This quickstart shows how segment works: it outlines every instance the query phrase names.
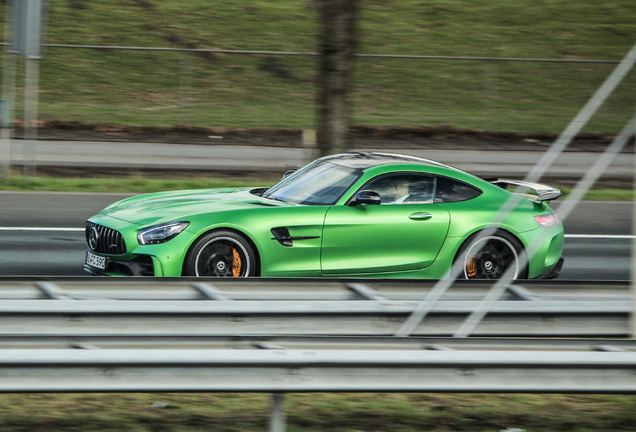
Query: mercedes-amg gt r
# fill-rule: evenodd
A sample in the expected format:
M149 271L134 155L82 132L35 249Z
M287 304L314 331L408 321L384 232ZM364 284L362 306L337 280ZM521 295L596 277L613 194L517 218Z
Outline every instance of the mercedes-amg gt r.
M137 196L112 204L86 222L87 250L84 269L95 275L128 276L202 276L446 278L452 265L461 278L494 279L504 276L520 279L556 277L561 269L564 234L562 225L548 203L562 194L558 189L544 185L511 180L485 180L443 164L411 156L384 153L358 152L323 157L289 174L272 187L210 189L162 192Z

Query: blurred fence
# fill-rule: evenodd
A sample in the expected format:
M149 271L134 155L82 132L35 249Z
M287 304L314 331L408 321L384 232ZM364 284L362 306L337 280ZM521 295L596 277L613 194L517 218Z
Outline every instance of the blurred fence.
M39 120L106 123L151 126L171 126L305 128L314 126L318 55L314 53L61 45L46 45L44 58L40 61ZM617 61L375 55L359 55L356 62L355 85L353 91L354 125L370 125L447 126L478 129L527 132L559 132L567 125L616 65ZM636 106L636 73L632 72L589 124L586 131L615 133L629 120ZM2 55L2 66L14 68L16 80L15 117L21 119L22 62Z

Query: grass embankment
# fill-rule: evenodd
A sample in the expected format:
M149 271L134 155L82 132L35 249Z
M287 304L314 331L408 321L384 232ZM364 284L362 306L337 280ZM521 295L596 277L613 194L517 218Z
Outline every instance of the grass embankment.
M317 57L262 54L197 53L189 54L161 51L126 51L114 49L76 49L49 47L40 61L39 119L46 121L73 121L119 125L294 128L315 127L316 73ZM524 62L388 58L359 58L356 62L353 101L353 124L377 126L394 125L439 126L504 131L556 133L562 131L616 65L612 64ZM620 60L636 42L636 3L617 0L598 2L565 2L558 0L535 2L472 0L360 0L358 52L364 54L556 59L561 60ZM318 16L314 1L292 0L252 0L248 2L196 0L102 0L48 0L46 43L53 44L187 48L311 53L318 51ZM636 73L632 72L584 130L591 132L616 133L633 114L636 103ZM23 62L19 60L15 114L22 116Z
M268 186L273 184L273 180L236 180L205 178L181 179L156 179L139 177L133 178L70 178L48 177L24 177L17 176L6 179L0 179L0 190L31 191L89 192L98 193L146 193L170 190L177 190L250 186Z

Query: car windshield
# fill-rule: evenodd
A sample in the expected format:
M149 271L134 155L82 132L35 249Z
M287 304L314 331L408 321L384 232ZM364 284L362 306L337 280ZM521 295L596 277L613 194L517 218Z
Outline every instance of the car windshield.
M361 175L361 171L342 166L325 161L318 160L304 167L288 176L266 191L262 196L266 198L285 202L312 205L334 205Z

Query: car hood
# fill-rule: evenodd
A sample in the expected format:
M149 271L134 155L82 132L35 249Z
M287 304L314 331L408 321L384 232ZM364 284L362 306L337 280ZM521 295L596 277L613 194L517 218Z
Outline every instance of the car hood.
M250 192L253 188L239 188L235 189L209 189L163 192L136 196L115 203L102 210L101 215L141 225L147 225L179 220L187 220L193 216L231 210L250 209L277 206L286 206L290 204L264 199Z

